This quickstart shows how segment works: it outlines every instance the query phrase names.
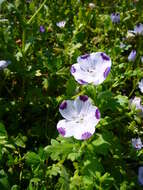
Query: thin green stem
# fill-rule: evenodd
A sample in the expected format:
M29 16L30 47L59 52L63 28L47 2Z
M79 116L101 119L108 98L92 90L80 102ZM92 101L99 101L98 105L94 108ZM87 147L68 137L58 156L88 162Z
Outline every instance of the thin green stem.
M38 14L45 4L47 0L44 0L44 1L41 5L33 15L29 20L27 23L27 24L31 24L32 22L36 16Z

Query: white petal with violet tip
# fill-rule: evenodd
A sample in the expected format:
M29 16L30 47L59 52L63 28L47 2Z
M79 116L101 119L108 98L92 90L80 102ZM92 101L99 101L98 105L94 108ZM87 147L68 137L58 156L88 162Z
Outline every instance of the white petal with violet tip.
M74 102L74 104L78 114L83 114L81 113L87 114L88 110L91 105L91 100L87 97L89 96L83 95L79 96Z
M89 119L91 118L86 118L85 120L85 118L82 120L78 122L80 123L76 123L77 125L76 129L75 127L74 129L75 129L73 134L74 138L78 139L79 140L85 140L89 138L94 134L95 130L95 124L93 124Z
M76 127L76 123L75 122L63 119L64 120L60 120L57 125L57 129L60 134L64 137L69 137L73 136L74 132L74 128Z
M60 112L63 117L68 120L72 120L76 117L77 113L74 105L74 101L70 100L66 100L64 101L60 104L59 109Z

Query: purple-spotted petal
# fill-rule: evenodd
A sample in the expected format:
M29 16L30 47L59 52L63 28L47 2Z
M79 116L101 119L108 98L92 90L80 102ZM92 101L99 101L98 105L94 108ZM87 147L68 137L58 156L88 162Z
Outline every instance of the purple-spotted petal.
M91 106L91 101L88 97L87 95L83 95L79 96L74 102L74 105L76 109L77 113L77 114L81 114L86 115L88 114L89 107Z
M111 68L109 67L107 67L104 72L103 74L105 79L106 78L110 72Z
M84 132L86 133L83 133L81 138L84 140L88 139L93 135L89 132Z
M79 99L84 102L88 100L88 96L86 95L81 95L80 94Z
M67 101L63 101L60 106L59 109L60 112L63 117L68 120L71 120L76 117L77 113L74 106L74 101L70 100L65 100Z
M108 61L111 59L104 53L101 53L101 56L103 60Z
M57 124L57 129L60 134L65 137L69 137L73 136L73 131L75 126L76 127L74 122L73 121L69 121L64 119L62 120L60 120Z
M77 79L77 82L82 85L87 84L89 83L81 79Z
M100 112L98 108L97 108L95 113L96 119L100 119Z
M71 66L71 71L70 69L71 73L75 73L76 71L75 67L73 66Z
M60 104L59 108L62 110L66 109L67 107L67 103L68 102L64 101Z
M73 134L74 138L78 139L79 140L84 140L89 138L94 134L95 130L95 126L91 123L90 124L89 120L87 125L87 120L84 120L80 123L78 123L76 128L74 128L74 130Z
M58 127L58 132L63 136L65 136L66 132L64 128L60 127L59 129Z
M90 55L90 54L86 54L79 57L82 59L86 59L91 56Z

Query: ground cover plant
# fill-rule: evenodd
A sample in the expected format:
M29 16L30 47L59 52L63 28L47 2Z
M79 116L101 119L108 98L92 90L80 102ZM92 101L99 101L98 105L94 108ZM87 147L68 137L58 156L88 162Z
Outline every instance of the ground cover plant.
M101 0L86 1L82 0L39 0L0 0L0 124L0 190L18 190L22 189L33 190L111 190L139 190L143 188L143 130L143 107L142 103L143 83L143 14L142 10L143 0L123 0L119 1Z

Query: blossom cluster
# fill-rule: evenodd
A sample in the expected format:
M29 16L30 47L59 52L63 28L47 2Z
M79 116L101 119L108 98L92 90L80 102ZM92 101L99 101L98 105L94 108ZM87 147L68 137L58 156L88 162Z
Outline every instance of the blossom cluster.
M74 100L64 100L61 104L59 108L59 110L64 119L59 121L57 125L57 129L60 134L65 137L69 137L73 136L76 139L80 140L84 140L89 138L93 135L95 131L95 127L98 123L100 120L100 112L98 108L92 104L91 100L90 99L87 95L81 95ZM95 53L87 54L79 56L77 59L77 63L76 63L72 65L70 71L73 76L77 82L81 85L85 85L90 84L98 85L102 83L107 77L110 71L111 67L111 60L109 56L102 52L97 52Z

